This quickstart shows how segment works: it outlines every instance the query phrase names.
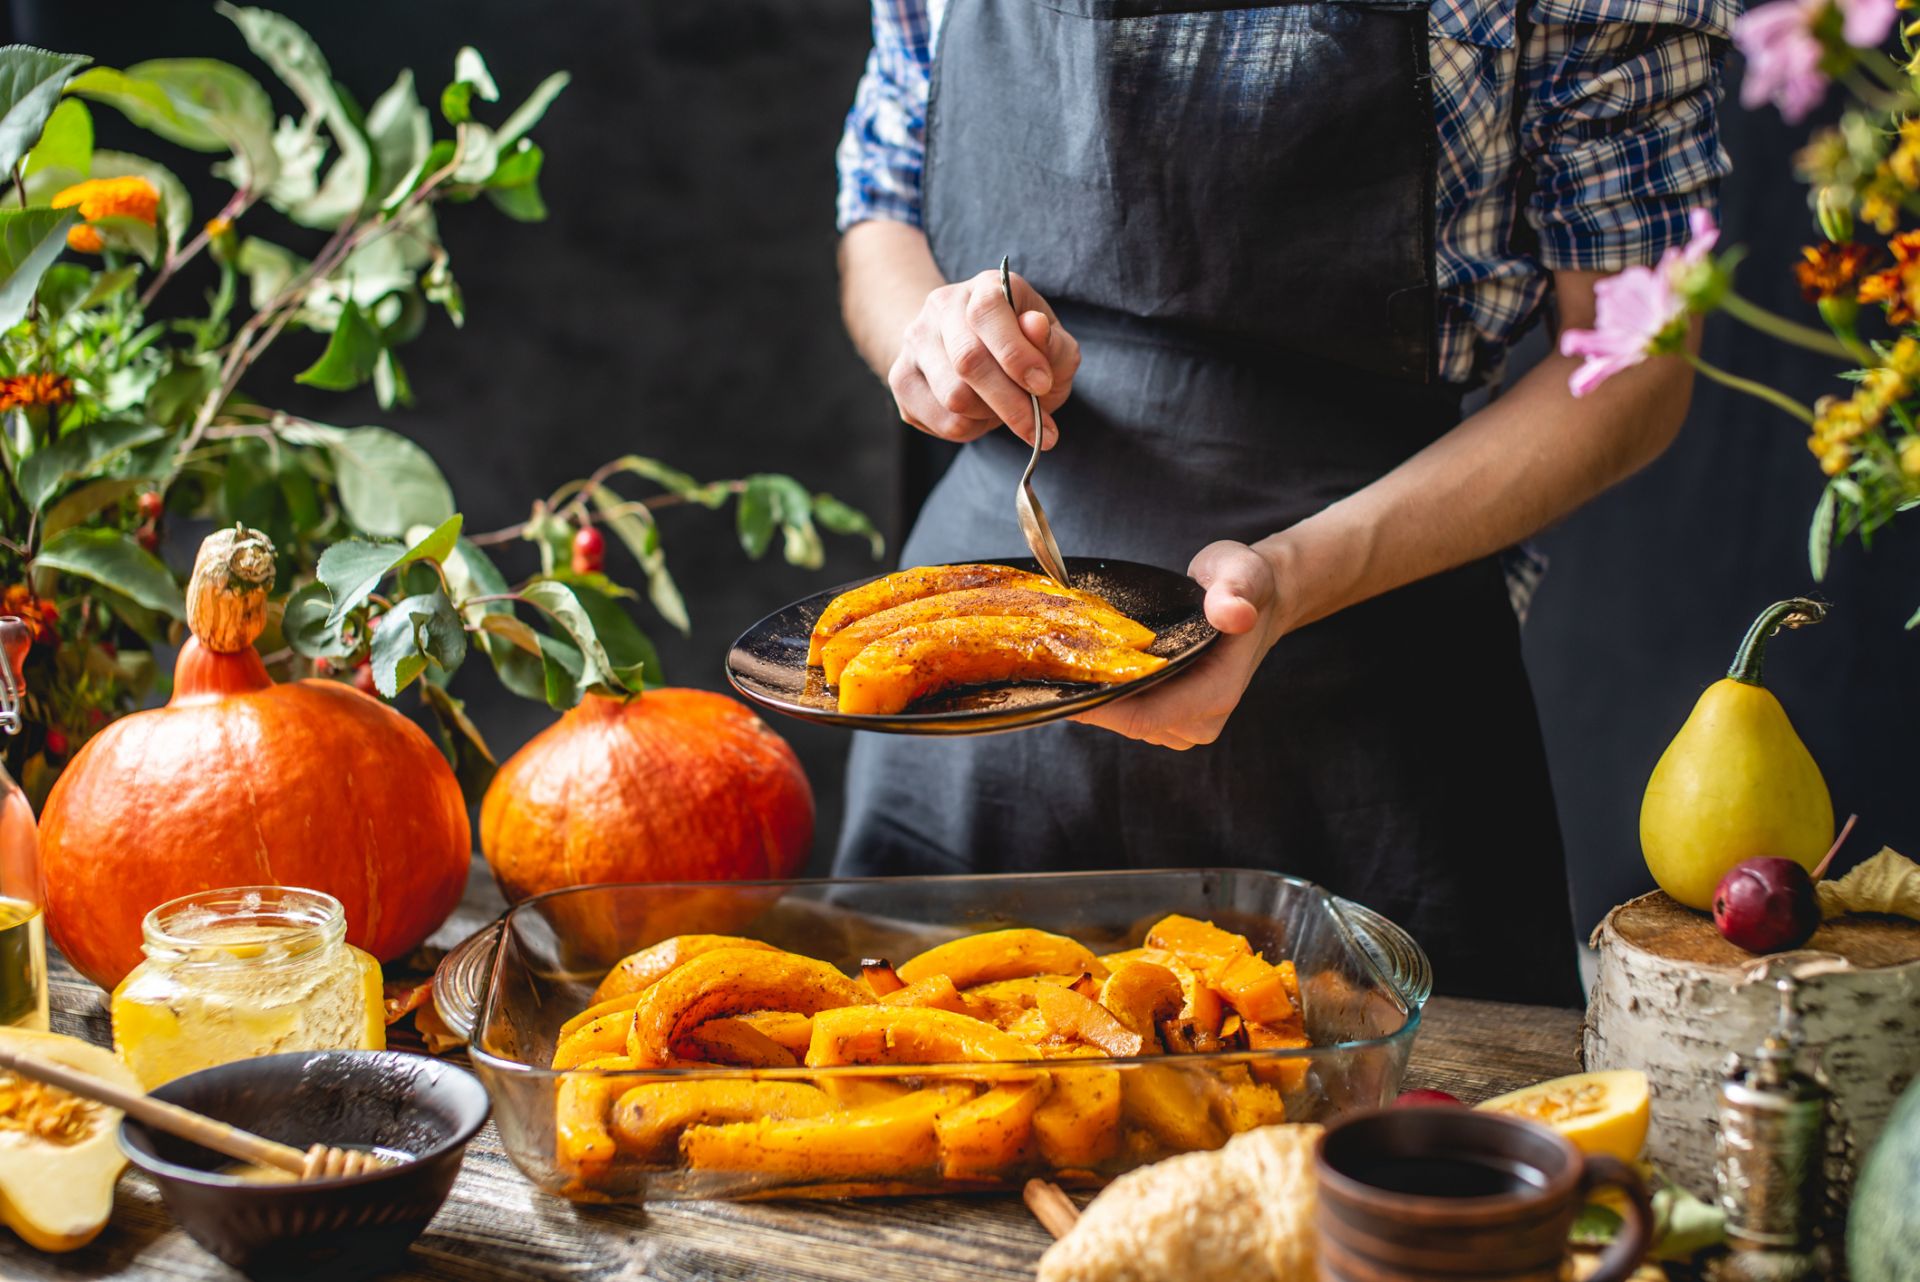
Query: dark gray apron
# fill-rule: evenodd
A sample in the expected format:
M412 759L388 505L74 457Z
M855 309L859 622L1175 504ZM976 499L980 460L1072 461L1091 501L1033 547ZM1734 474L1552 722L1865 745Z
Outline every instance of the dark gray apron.
M1214 539L1259 540L1373 481L1457 423L1460 390L1433 383L1433 125L1424 2L1405 0L1227 4L1198 0L952 0L936 52L925 199L933 253L949 280L967 277L1009 255L1080 341L1084 359L1037 481L1063 551L1178 567ZM1269 867L1301 875L1380 910L1407 927L1430 953L1442 992L1545 1001L1578 1000L1563 856L1536 718L1502 574L1490 558L1366 602L1283 638L1270 653L1217 743L1179 754L1070 722L975 740L856 735L837 872L844 875L1223 865ZM908 565L1021 554L1011 503L1027 447L999 430L966 447L930 497L901 554Z

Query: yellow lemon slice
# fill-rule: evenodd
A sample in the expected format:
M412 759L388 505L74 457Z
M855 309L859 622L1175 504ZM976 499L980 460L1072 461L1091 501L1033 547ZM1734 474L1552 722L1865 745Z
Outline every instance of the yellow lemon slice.
M1479 1109L1522 1117L1551 1127L1586 1154L1609 1155L1630 1163L1639 1156L1648 1132L1650 1099L1646 1075L1636 1070L1607 1070L1557 1078L1490 1099L1478 1105Z

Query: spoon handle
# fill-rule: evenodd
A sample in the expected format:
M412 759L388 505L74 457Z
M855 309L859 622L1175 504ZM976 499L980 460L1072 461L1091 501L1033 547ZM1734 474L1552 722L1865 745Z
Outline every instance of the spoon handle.
M299 1149L270 1140L177 1105L124 1089L116 1084L80 1070L0 1046L0 1068L120 1110L154 1128L239 1160L273 1167L298 1174L305 1167L306 1155Z

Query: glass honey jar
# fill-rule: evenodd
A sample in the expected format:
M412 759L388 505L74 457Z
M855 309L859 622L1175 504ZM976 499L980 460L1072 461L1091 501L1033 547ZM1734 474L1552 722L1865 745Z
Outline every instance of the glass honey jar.
M26 794L0 765L0 1025L47 1031L49 1024L44 898L38 854L37 822ZM20 732L25 691L22 675L31 637L27 625L15 616L0 617L0 730L11 736Z
M237 1060L290 1051L385 1048L381 968L373 957L345 943L345 913L339 901L321 891L260 885L212 891L177 898L155 908L143 921L145 959L113 991L111 1009L115 1050L148 1089L192 1071Z

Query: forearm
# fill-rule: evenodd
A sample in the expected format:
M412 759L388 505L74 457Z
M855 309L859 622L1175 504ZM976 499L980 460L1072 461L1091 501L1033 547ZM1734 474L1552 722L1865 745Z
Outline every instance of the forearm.
M1657 358L1618 375L1593 393L1576 401L1566 387L1576 359L1555 354L1544 360L1502 396L1381 479L1256 546L1274 567L1280 590L1281 633L1408 583L1496 552L1539 531L1654 460L1671 442L1685 414L1693 371L1678 357Z
M947 283L935 264L924 231L905 223L871 219L854 225L842 236L839 252L842 309L846 327L864 361L884 379L900 350L903 335L933 290Z

